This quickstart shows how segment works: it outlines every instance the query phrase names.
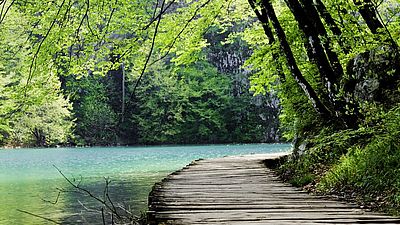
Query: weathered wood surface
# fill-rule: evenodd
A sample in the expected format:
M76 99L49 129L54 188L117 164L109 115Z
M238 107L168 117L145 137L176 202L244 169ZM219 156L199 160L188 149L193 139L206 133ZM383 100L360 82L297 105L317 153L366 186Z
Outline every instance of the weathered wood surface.
M400 219L387 216L381 214L363 211L353 204L347 204L308 194L301 190L281 182L263 163L264 159L277 157L280 155L250 155L252 156L232 157L195 161L181 170L170 175L161 182L155 185L149 197L149 208L148 217L151 224L231 224L242 225L251 224L255 225L262 224L400 224Z

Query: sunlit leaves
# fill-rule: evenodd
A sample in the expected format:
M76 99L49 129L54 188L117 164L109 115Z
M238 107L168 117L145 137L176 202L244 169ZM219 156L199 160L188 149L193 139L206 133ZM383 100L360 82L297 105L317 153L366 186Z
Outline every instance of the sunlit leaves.
M71 106L68 101L60 92L60 84L56 75L57 71L52 60L44 61L38 58L34 63L41 63L33 70L29 70L32 63L32 43L30 39L33 35L28 28L29 24L28 16L26 16L14 8L7 13L7 17L0 26L3 32L0 35L0 119L0 127L1 125L0 137L2 144L23 145L53 145L65 142L71 135L73 124L72 116L70 112Z

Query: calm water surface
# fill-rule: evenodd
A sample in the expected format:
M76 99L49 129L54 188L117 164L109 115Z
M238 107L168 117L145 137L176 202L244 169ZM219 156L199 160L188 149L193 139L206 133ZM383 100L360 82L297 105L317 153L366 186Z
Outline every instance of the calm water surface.
M172 172L179 169L194 160L200 158L213 158L231 155L237 155L255 153L273 153L287 151L291 148L289 144L251 144L249 145L224 145L136 147L88 148L29 149L7 150L0 150L0 224L24 225L41 224L54 224L20 212L18 210L28 211L54 220L64 224L102 224L101 217L98 212L91 212L86 209L91 208L98 210L100 206L90 199L73 192L64 192L57 198L60 189L72 191L73 189L53 166L57 166L66 176L72 180L81 181L82 186L100 196L104 189L104 178L108 177L111 181L109 193L113 201L130 208L138 214L146 209L147 197L153 184ZM57 199L57 203L53 204Z

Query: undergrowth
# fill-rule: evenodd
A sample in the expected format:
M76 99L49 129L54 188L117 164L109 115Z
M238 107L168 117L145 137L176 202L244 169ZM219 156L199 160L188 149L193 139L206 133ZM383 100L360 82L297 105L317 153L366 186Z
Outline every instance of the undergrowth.
M400 107L396 107L387 113L382 113L371 118L357 130L347 130L335 131L327 129L322 131L313 138L308 140L309 144L307 150L299 156L288 161L278 169L282 177L294 185L305 187L311 191L315 191L324 194L333 195L339 198L355 201L364 206L387 212L397 216L400 215ZM372 124L370 120L374 120Z

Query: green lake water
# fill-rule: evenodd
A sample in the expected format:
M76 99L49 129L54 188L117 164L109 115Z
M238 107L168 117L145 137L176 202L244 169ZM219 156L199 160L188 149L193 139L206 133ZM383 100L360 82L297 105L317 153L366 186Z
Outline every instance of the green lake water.
M286 144L249 144L247 145L218 145L196 146L168 146L146 147L113 147L38 149L26 149L0 150L0 224L13 225L54 224L47 221L17 211L22 210L52 219L63 224L102 224L101 215L97 212L88 211L85 207L98 210L100 206L91 199L74 192L64 192L60 195L56 204L50 203L56 200L60 189L72 191L73 189L52 165L56 166L71 180L81 181L81 186L100 196L102 195L104 188L104 177L108 177L111 181L109 192L113 202L129 207L137 214L146 210L147 198L153 184L172 172L179 169L198 158L213 158L231 155L237 155L257 153L274 153L288 151L291 145Z

